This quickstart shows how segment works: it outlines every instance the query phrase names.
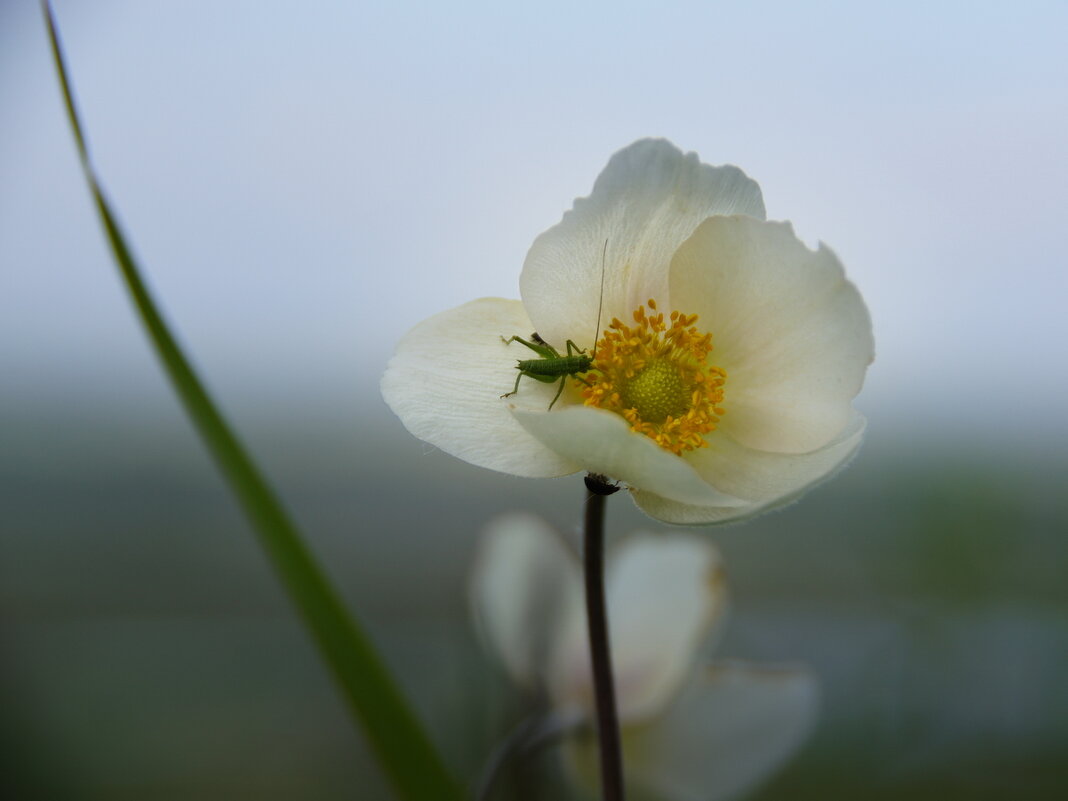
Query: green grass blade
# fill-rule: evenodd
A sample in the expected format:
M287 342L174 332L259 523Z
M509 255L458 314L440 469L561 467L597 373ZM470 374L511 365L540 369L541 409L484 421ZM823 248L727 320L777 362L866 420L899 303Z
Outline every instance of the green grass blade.
M163 367L186 410L252 524L270 560L343 691L351 711L363 729L381 765L400 797L411 801L450 801L464 797L399 691L372 644L345 609L282 506L216 408L159 313L95 175L75 105L51 8L46 0L42 4L67 111L88 184L114 258Z

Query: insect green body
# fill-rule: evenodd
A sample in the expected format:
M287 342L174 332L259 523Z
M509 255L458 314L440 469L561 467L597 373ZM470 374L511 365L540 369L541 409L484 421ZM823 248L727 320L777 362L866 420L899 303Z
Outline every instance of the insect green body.
M537 359L518 360L516 367L519 372L513 390L500 397L507 397L517 393L521 379L526 376L544 383L560 382L559 390L549 406L550 410L562 393L568 377L577 377L590 370L593 358L569 339L566 343L567 351L566 355L562 355L554 348L534 333L530 342L518 336L503 340L507 345L516 340L542 357Z

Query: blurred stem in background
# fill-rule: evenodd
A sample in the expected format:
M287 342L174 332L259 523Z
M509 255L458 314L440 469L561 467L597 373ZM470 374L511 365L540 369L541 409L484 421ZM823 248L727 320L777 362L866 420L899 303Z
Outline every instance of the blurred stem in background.
M464 796L399 691L368 638L347 611L274 494L209 397L154 304L94 172L75 105L51 6L44 0L42 4L57 72L84 173L113 255L162 366L193 423L243 509L284 586L343 691L352 715L361 726L380 764L399 796L410 801L451 801Z

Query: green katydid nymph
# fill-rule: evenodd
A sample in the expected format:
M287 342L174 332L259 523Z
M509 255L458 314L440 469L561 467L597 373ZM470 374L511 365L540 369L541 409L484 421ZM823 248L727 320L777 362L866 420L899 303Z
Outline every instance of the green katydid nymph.
M501 396L502 398L514 395L518 392L520 380L525 376L544 383L552 383L559 382L559 389L548 407L550 411L563 392L567 378L572 377L582 380L582 375L590 370L596 355L587 354L585 349L579 348L570 338L566 342L566 355L562 355L534 331L529 341L517 335L506 339L502 336L502 340L506 345L516 340L542 357L536 359L518 360L515 368L519 371L512 391ZM605 273L605 260L608 241L605 240L602 256L602 271L598 312L594 340L598 337L602 310Z
M559 381L560 387L549 406L550 410L562 393L567 377L578 377L589 370L593 361L593 357L580 348L570 339L566 341L567 353L563 356L553 347L547 343L536 332L531 335L532 342L517 336L502 340L507 344L517 341L538 354L542 358L523 360L518 360L516 367L519 372L513 390L500 397L508 397L517 393L520 380L524 377L529 377L544 383L554 383Z

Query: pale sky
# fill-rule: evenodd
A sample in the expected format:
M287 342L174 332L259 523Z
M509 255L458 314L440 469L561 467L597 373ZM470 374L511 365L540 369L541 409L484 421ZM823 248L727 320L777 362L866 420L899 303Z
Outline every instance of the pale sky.
M368 402L393 345L406 329L431 314L481 296L516 297L525 249L591 186L611 154L641 136L665 136L710 164L735 163L761 184L770 219L790 219L806 243L825 242L836 251L872 309L878 358L858 403L881 428L938 427L1008 442L1019 433L1063 436L1068 405L1066 212L1068 208L1068 7L1066 3L607 3L472 3L58 2L56 10L76 91L100 174L166 313L216 393L227 401L344 408ZM36 2L0 5L0 401L84 397L86 403L157 402L167 394L111 263L75 159Z

